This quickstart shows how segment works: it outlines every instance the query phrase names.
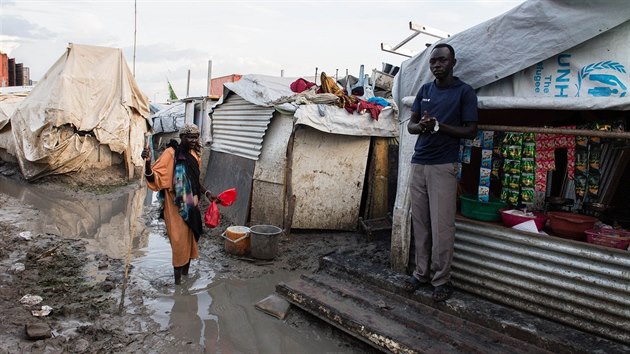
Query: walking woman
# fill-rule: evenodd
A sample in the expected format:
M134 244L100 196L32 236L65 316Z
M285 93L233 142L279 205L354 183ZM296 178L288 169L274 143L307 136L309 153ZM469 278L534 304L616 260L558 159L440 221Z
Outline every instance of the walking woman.
M191 260L198 258L198 241L202 231L202 217L200 207L200 199L203 194L211 201L217 198L200 183L200 157L199 128L193 124L186 124L179 130L180 144L174 140L151 167L151 153L148 147L144 149L141 156L145 161L145 172L148 188L154 191L158 191L163 198L163 213L168 237L170 241L172 252L172 262L174 269L175 284L180 284L182 275L188 275Z

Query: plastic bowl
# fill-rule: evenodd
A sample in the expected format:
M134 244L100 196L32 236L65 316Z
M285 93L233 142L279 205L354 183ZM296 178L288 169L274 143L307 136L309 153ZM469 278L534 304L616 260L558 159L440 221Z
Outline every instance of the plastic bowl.
M510 210L515 210L510 208L500 210L502 220L505 226L512 227L521 223L531 220L533 220L537 227L538 231L542 230L547 220L547 216L542 213L533 211L534 216L525 216L517 215L509 213Z
M500 209L507 207L506 203L499 200L493 200L486 202L479 201L476 197L460 195L461 205L461 214L469 218L482 221L497 221L501 220L501 216L499 212Z
M622 229L615 229L602 228L598 229L585 230L587 237L587 242L593 244L620 249L627 249L630 244L630 232Z
M552 231L557 236L576 240L585 241L586 237L585 231L593 228L598 219L592 216L583 215L566 212L553 211L555 212L548 212L547 214L549 218Z

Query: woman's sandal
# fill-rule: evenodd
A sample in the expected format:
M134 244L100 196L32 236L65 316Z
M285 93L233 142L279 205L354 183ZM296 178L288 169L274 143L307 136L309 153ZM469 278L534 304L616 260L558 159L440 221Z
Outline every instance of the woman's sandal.
M403 289L408 292L412 293L414 292L421 287L424 286L428 285L428 283L422 282L414 276L411 276L407 279L406 279L403 285Z
M451 283L449 282L445 284L440 286L435 287L435 288L432 295L433 300L437 302L441 302L446 300L450 298L453 294L454 290Z

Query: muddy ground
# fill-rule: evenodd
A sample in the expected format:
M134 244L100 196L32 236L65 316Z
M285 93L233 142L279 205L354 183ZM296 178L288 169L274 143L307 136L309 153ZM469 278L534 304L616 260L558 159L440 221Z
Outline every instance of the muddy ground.
M216 352L210 347L200 346L171 333L171 328L165 328L154 321L146 304L157 295L125 278L126 264L125 259L113 259L90 248L85 240L68 238L63 235L41 232L37 225L42 220L37 205L25 205L8 195L0 194L0 311L3 319L0 323L0 353L129 353ZM364 235L344 233L322 233L308 232L281 236L279 256L272 262L256 262L226 254L220 234L230 221L222 219L222 225L215 229L206 229L200 244L200 251L215 269L219 278L249 279L276 272L288 272L309 273L317 270L320 257L331 252L361 248L382 261L388 256L381 246L366 242ZM368 353L377 351L363 343L295 307L291 308L282 325L312 332L336 345L336 353ZM90 188L68 179L51 178L36 182L38 186L74 194L114 197L135 186L124 185ZM146 207L139 224L158 232L163 232L160 226L150 222L158 214L157 206ZM0 173L3 177L23 182L15 165L0 164ZM19 301L26 295L38 295L44 299L40 304L24 304ZM38 334L47 338L37 339L28 337L26 328L40 325ZM42 309L43 304L53 309L47 316L35 317L31 311ZM163 287L175 287L168 282L171 278L165 277ZM133 279L133 267L128 268L129 279Z

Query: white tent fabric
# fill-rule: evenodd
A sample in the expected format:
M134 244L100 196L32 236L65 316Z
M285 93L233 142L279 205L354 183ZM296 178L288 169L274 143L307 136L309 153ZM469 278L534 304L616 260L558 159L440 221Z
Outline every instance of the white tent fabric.
M379 115L378 120L374 120L369 113L353 114L349 114L347 111L336 106L320 104L310 104L306 105L300 105L294 115L296 119L296 124L307 125L324 132L343 135L362 136L397 137L399 133L398 126L397 112L390 106L383 109Z
M333 105L313 104L297 105L290 102L273 107L280 111L294 113L296 120L296 124L304 124L324 132L344 135L393 137L398 135L398 125L397 112L391 108L384 109L379 116L379 120L372 120L368 114L349 113L344 109ZM294 95L289 86L297 78L287 78L258 75L245 75L238 81L224 84L225 88L237 94L248 102L265 107L271 107L274 101Z
M507 77L482 87L478 90L479 108L483 109L502 108L535 108L564 109L607 109L630 110L630 98L628 94L630 83L630 73L627 68L630 63L630 20L596 37Z
M290 96L294 94L290 88L290 84L297 79L295 78L276 77L263 75L255 75L243 75L239 81L225 83L224 87L235 93L247 101L256 105L267 107L272 107L272 102L282 97ZM224 93L223 97L227 96Z
M102 144L107 145L111 151L124 154L128 175L132 178L134 167L141 167L144 163L140 156L144 143L144 135L148 127L149 108L148 99L138 87L120 49L70 44L66 51L48 71L11 117L12 130L17 147L17 158L25 178L31 179L50 174L61 174L80 170L93 152Z
M184 125L185 117L185 110L186 106L185 103L180 101L169 105L165 105L151 117L153 124L153 130L155 134L160 133L169 133L176 132Z
M17 108L28 95L25 91L24 93L0 94L0 131L10 122L10 118Z
M479 97L479 108L535 108L557 109L570 107L574 109L628 109L628 97L598 97L588 96L588 90L600 86L597 82L585 86L585 79L584 73L572 72L572 79L565 76L566 65L569 61L569 71L588 70L588 65L613 61L626 68L629 64L626 23L630 20L630 7L626 0L529 0L504 14L441 41L454 47L458 61L455 70L455 75L482 93L493 96ZM434 79L428 65L431 47L403 63L394 83L393 94L399 108L401 125L398 188L393 218L392 257L401 260L406 259L407 255L394 253L408 251L410 226L409 213L409 166L416 138L407 132L406 124L411 114L411 103L421 85ZM564 85L569 78L569 88L554 88L553 96L532 97L531 93L525 96L513 96L535 87L536 65L541 63L553 72L553 85ZM626 73L610 68L616 65L608 65L607 71L601 74L618 76ZM619 39L615 32L625 35L626 45L618 47ZM571 50L576 60L572 63L563 54ZM608 41L603 51L596 43L602 38ZM578 90L575 86L581 74L583 87ZM554 97L561 89L567 97ZM612 82L609 76L597 79ZM521 86L522 80L531 81ZM611 84L607 84L609 89L614 89ZM502 83L491 84L503 79ZM584 49L588 55L583 58ZM628 87L627 75L624 79ZM404 244L394 244L395 240ZM584 43L594 38L589 44Z
M14 138L11 132L10 118L17 108L27 96L29 92L23 92L19 93L0 94L0 149L4 149L9 155L14 156L16 155L16 147Z
M455 71L456 75L476 89L487 85L527 68L585 42L630 20L630 7L627 0L530 0L503 14L439 42L451 44L455 49L458 62ZM397 100L416 94L421 85L432 80L433 77L428 67L430 48L402 63L400 71L395 80L394 89L394 96Z

